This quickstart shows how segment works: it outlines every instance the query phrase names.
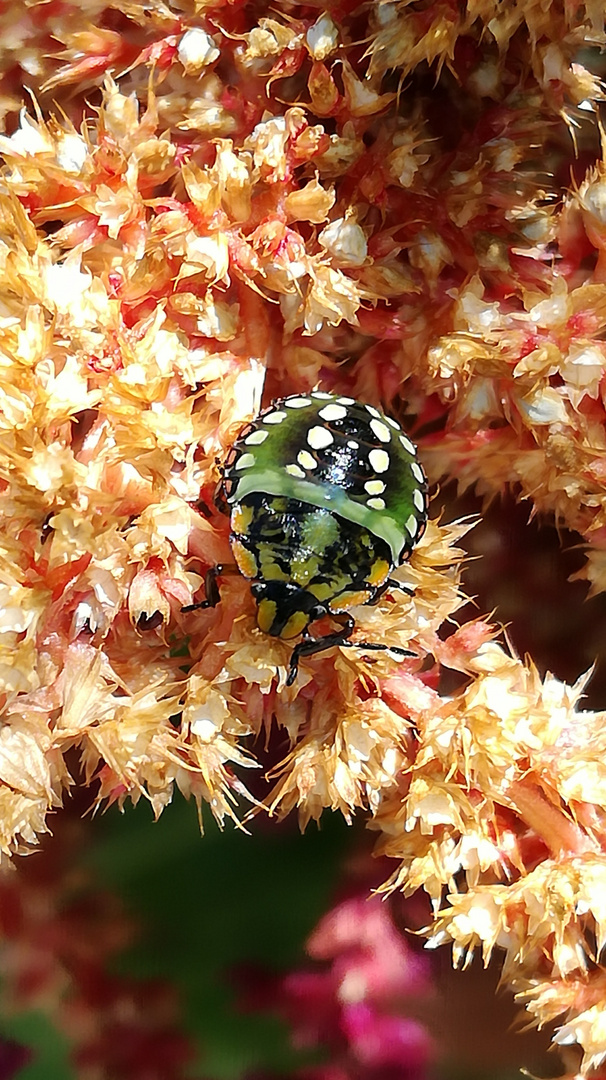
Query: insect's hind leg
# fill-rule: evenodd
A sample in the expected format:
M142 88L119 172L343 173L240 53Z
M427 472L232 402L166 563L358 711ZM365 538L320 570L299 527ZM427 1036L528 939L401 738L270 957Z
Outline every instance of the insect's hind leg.
M300 657L309 656L332 647L350 643L346 640L351 636L355 626L355 620L347 614L345 624L340 631L317 638L306 637L293 648L286 685L289 686L293 684L296 678Z
M309 656L325 650L334 646L357 648L355 649L389 652L395 654L402 658L416 655L413 651L399 647L369 642L353 642L349 640L355 628L355 621L352 615L343 615L344 625L340 631L317 638L307 637L295 646L292 653L286 685L289 686L293 684L296 678L300 659L304 656Z

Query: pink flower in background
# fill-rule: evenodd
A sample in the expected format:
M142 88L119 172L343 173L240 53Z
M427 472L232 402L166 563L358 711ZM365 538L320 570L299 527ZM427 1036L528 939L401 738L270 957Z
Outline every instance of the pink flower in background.
M435 1048L423 1022L411 1014L432 998L430 957L419 954L393 923L390 903L369 895L364 888L358 894L337 904L320 921L307 942L307 952L316 965L295 971L278 980L255 973L248 981L247 1005L254 1009L260 1003L256 990L261 984L264 1008L275 1008L288 1022L295 1047L308 1051L316 1049L327 1062L298 1070L296 1076L327 1080L422 1080L435 1057Z

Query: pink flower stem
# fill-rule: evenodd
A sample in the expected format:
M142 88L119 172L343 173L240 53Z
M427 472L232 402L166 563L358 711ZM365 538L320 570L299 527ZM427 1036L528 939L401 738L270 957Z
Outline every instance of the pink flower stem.
M573 854L577 855L590 851L599 851L599 845L578 825L560 809L548 800L537 781L528 777L508 785L507 796L510 805L544 842L554 856Z

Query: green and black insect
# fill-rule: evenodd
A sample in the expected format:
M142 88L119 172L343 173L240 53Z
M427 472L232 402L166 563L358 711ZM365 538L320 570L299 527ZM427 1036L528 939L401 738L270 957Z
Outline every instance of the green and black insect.
M294 682L300 658L336 645L346 646L356 623L349 609L361 604L373 604L389 587L402 588L389 574L408 557L424 530L427 517L427 483L412 442L396 422L376 408L333 393L314 391L277 400L242 431L228 454L217 499L220 508L230 513L231 546L239 571L252 582L251 590L257 604L257 620L260 630L283 639L301 638L293 650L287 684ZM309 624L327 615L334 617L340 629L317 639L309 635ZM207 606L219 601L215 570L207 579ZM357 648L385 650L386 645L355 642ZM401 655L411 655L404 649L389 649Z

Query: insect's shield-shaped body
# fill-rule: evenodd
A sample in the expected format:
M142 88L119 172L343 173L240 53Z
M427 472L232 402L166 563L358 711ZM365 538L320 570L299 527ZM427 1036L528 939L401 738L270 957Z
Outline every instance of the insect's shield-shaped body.
M337 394L316 391L276 401L244 430L230 451L225 464L221 496L231 515L231 545L238 568L250 580L257 604L259 628L272 635L289 639L304 633L309 623L325 614L340 614L359 604L372 603L386 587L392 570L407 558L424 529L427 515L426 481L416 456L416 448L397 423L374 407Z

